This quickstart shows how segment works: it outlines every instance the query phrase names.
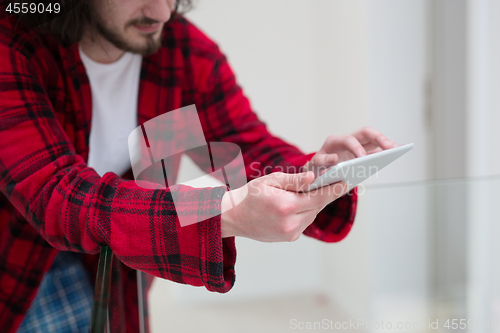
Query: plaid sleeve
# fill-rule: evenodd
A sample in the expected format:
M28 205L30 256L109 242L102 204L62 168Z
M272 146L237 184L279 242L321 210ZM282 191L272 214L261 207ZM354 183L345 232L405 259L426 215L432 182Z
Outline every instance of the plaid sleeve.
M127 181L112 173L108 173L101 177L78 155L56 117L43 85L33 64L35 49L28 53L19 51L0 40L0 169L0 190L24 217L42 236L48 243L59 250L75 251L96 254L101 245L107 244L124 264L159 277L196 286L203 286L212 291L227 292L234 283L234 271L235 253L234 240L221 240L220 215L213 217L213 211L220 211L221 199L226 189L222 187L195 189L185 186L178 186L174 189L145 189L137 186L134 181ZM192 199L191 205L185 200L182 213L186 215L195 214L201 222L181 228L172 199L173 194Z
M313 157L314 153L306 155L294 146L271 134L265 125L252 110L250 103L237 83L234 73L225 56L214 43L197 28L192 28L194 37L198 41L203 41L211 51L213 66L204 83L200 85L200 93L196 103L204 128L208 141L225 141L235 143L241 148L246 169L246 173L249 180L277 171L288 173L296 173L301 171L301 167ZM357 191L353 189L350 193L334 201L318 214L315 222L306 229L304 234L326 242L334 242L339 241L347 235L354 221L357 202Z

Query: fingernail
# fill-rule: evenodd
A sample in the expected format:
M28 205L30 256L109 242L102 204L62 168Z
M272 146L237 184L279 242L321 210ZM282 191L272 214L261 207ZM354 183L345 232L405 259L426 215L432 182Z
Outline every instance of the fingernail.
M326 163L333 163L335 158L333 157L335 156L328 156L326 161L328 162Z
M307 175L307 171L306 173L301 174L299 177L300 182L303 182Z

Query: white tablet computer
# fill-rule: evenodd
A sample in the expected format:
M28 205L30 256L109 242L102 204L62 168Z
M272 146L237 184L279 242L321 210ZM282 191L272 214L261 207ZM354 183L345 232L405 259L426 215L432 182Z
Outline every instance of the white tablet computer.
M394 161L409 151L414 147L414 143L410 143L365 156L345 161L337 164L328 169L325 173L318 177L304 192L306 192L341 181L343 181L348 185L348 189L350 190Z

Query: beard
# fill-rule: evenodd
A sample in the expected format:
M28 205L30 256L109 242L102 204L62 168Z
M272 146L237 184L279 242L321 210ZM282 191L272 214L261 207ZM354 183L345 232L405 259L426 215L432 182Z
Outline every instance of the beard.
M144 56L148 56L153 54L160 48L161 44L161 32L156 38L155 36L156 32L148 34L144 34L144 36L146 43L142 45L136 45L132 43L125 38L115 29L108 27L100 20L98 20L95 26L98 33L113 45L122 50L133 53L140 54ZM158 22L147 18L143 18L143 19L131 21L132 22L127 23L126 28L135 24L152 24Z

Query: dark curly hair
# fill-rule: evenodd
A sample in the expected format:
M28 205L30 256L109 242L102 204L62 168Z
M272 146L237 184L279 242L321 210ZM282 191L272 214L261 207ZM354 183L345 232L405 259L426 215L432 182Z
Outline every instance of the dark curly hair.
M56 14L54 11L41 13L20 13L11 16L14 30L22 30L35 29L39 33L51 35L57 41L64 46L69 46L81 40L85 29L96 27L96 16L95 1L104 1L102 0L57 0L60 5L60 12ZM191 9L193 5L192 0L176 0L172 18L176 15L184 13ZM46 8L49 4L53 4L55 0L26 0L22 2L28 3L28 9L30 3L38 4L43 3ZM5 7L10 3L19 2L16 0L6 0L1 2Z

